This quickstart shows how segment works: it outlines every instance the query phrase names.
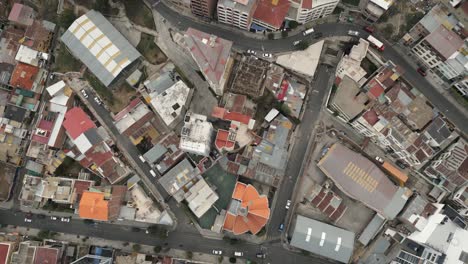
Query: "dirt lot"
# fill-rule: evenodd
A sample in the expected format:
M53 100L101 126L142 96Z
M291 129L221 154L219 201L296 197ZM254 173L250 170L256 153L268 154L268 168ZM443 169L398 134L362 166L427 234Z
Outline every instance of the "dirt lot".
M415 6L410 3L410 1L397 1L394 5L390 7L388 11L379 19L378 23L374 24L378 31L388 39L390 40L397 41L417 23L424 15L423 13L417 10Z
M166 56L155 43L154 40L154 36L142 33L141 36L140 42L139 42L137 47L136 48L151 64L159 64L163 63L167 61L167 57Z
M155 29L155 24L154 22L152 13L150 9L146 6L142 0L124 0L120 2L123 2L125 6L126 14L131 21L137 24L151 29Z
M10 165L9 165L0 161L0 201L6 200L8 198L9 192L13 182L16 168L14 166Z
M137 94L136 90L125 83L124 84L112 91L113 95L113 99L114 99L112 104L108 104L109 108L113 113L117 113L119 112L129 104L132 99L134 99Z

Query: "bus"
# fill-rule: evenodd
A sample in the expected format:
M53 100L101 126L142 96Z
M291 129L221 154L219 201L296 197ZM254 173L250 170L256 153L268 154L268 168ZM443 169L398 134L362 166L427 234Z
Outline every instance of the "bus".
M314 29L312 28L305 30L303 33L304 36L309 35L309 34L314 32Z
M367 41L368 41L376 48L380 51L384 51L385 48L383 43L371 35L369 35L367 39Z

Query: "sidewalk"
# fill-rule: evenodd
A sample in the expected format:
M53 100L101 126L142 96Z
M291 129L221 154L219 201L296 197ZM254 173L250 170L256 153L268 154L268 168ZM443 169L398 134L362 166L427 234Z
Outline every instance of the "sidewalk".
M468 110L464 107L459 104L449 93L450 85L445 82L439 78L436 74L429 70L427 75L426 80L431 83L433 87L453 105L465 115L468 116ZM396 50L406 61L409 64L415 69L421 66L417 65L416 59L409 49L403 46L399 43L394 45L395 52ZM442 108L438 110L443 111ZM407 59L412 58L414 59Z
M123 241L108 240L95 237L86 237L62 233L58 233L54 240L59 241L64 241L80 245L84 245L106 247L110 247L114 249L119 250L125 253L134 253L133 247L134 243L130 243ZM154 246L140 244L141 248L138 253L150 255L168 256L179 259L187 259L187 252L182 250L172 249L165 249L163 248L159 254L155 254L154 250ZM221 257L209 254L193 252L193 256L191 259L191 263L229 263L229 257L224 257L220 262ZM1 232L10 233L17 232L22 235L27 236L37 236L40 230L28 228L8 226L8 227L0 229ZM246 263L244 259L237 258L237 263Z

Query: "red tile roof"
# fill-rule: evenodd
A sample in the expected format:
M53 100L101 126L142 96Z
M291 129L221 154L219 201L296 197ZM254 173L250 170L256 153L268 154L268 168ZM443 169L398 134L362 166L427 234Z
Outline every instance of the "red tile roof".
M34 263L35 264L56 264L58 263L58 259L59 251L57 248L38 247L35 252Z
M368 111L362 117L372 126L376 124L379 120L379 117L376 112L372 109Z
M79 214L80 218L100 220L101 221L108 221L108 212L109 208L108 205L108 201L104 199L104 193L100 192L95 192L85 191L82 195L79 206Z
M0 243L0 264L6 264L10 249L10 244L8 244Z
M34 81L39 71L39 68L34 66L22 63L18 63L15 68L14 72L12 74L10 82L10 85L15 87L19 87L24 89L31 90L33 86Z
M253 17L258 20L270 25L275 28L279 29L281 26L288 12L290 4L289 0L258 0L258 4ZM277 3L275 6L275 1Z
M65 119L63 125L68 133L72 139L75 139L83 133L92 128L95 128L96 126L86 113L80 107L76 107L69 110L65 115Z
M371 99L376 99L381 95L384 93L384 89L379 83L374 81L370 89L367 94Z
M302 3L302 8L305 9L312 9L312 0L303 0Z
M238 235L245 233L249 231L253 234L257 234L266 224L270 215L269 203L267 197L259 195L258 191L251 185L247 185L243 183L237 182L232 198L240 202L240 206L239 211L245 211L245 213L236 215L230 212L227 213L224 223L224 229Z
M217 118L231 121L235 121L248 125L251 119L251 117L237 112L230 112L223 108L215 106L213 109L212 114L213 117Z
M230 132L229 131L223 130L219 129L221 130L218 130L215 142L216 147L220 150L221 150L224 148L231 149L235 146L235 142L228 139Z

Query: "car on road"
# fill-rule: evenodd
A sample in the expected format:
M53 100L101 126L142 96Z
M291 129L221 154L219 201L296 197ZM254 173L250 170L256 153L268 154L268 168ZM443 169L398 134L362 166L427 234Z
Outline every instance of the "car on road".
M143 156L139 155L139 160L140 158L141 162L145 163L146 161Z
M270 53L263 53L263 57L268 58L272 58L272 54Z
M51 216L50 219L55 221L56 219L57 221L57 217L55 216Z
M235 251L234 254L234 256L238 257L242 257L243 256L243 252Z
M70 217L62 217L61 220L61 222L70 222Z
M150 169L149 171L152 176L155 177L156 177L156 172L155 174L154 170Z
M417 72L421 75L425 77L426 75L427 77L427 74L426 69L425 69L421 67L420 66L417 70Z
M348 33L348 35L353 36L357 36L355 37L359 36L359 32L357 31L349 30Z
M288 210L289 209L291 204L291 200L287 200L287 202L285 208Z
M395 164L402 169L406 169L407 167L407 165L403 162L399 160L397 160Z
M103 104L102 103L102 102L98 97L94 97L94 101L99 105Z
M266 258L266 254L261 252L257 253L256 254L257 259L258 258L265 259Z
M370 26L367 26L363 28L365 31L372 34L375 30L374 28Z
M248 49L250 50L247 50L247 54L255 55L256 53L256 51L252 50Z
M293 44L295 46L299 44L300 43L302 42L299 40L298 41L294 41Z
M303 36L306 36L314 32L314 30L315 29L312 28L308 29L303 32Z
M285 230L284 229L284 223L281 223L279 226L278 230L281 231Z
M81 89L83 90L80 90L84 98L88 98L89 97L85 89Z
M214 250L211 252L215 255L222 255L222 250Z
M382 158L378 156L376 156L375 159L377 161L380 163L383 163L384 162L383 158Z
M33 222L32 221L32 219L27 217L24 219L24 222L29 223Z

